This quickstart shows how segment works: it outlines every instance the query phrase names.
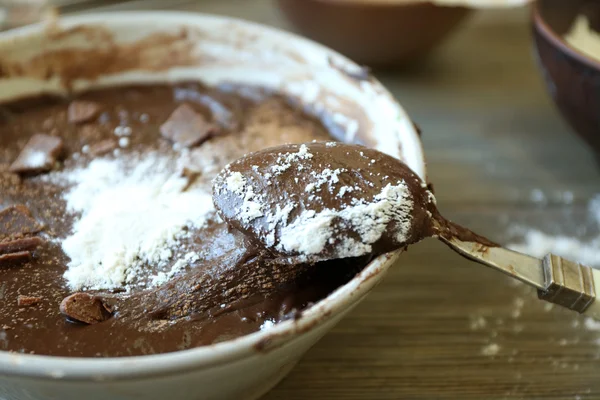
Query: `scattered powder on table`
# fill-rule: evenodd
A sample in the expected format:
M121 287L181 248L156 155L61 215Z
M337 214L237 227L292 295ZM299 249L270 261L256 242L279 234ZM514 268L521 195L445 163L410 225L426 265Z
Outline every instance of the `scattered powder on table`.
M163 282L172 276L186 264L198 257L192 253L187 254L181 262L176 262L169 272L151 278L147 266L168 267L174 256L173 251L189 229L200 227L214 214L211 192L200 188L186 188L188 181L172 170L172 159L155 154L148 154L142 159L95 159L85 168L66 173L64 177L73 187L65 195L68 211L81 215L76 218L71 235L65 238L62 244L63 250L71 260L64 275L68 285L72 290L125 288L142 278L150 278L155 284Z
M492 343L485 346L481 349L481 354L487 356L494 356L498 354L501 349L499 345L495 343Z
M585 328L591 331L600 331L600 322L595 320L591 318L586 318L586 319L584 323Z
M569 32L564 37L569 44L579 51L595 59L600 60L600 33L597 32L590 27L590 22L586 16L580 15L575 20Z
M577 237L564 235L554 235L548 234L536 229L528 228L519 228L524 237L521 241L512 243L506 246L510 249L541 258L547 254L552 253L594 268L600 269L600 195L597 195L588 202L587 219L593 227L596 233L587 239L582 239ZM589 331L600 331L600 322L588 317L584 319L583 327ZM555 307L550 303L546 303L544 309L549 312ZM579 320L576 320L576 327L579 326ZM596 343L600 346L600 340Z
M549 253L555 254L591 267L600 268L600 233L590 238L585 240L579 239L575 237L563 235L551 235L535 229L524 229L523 241L509 244L507 247L516 251L538 257L542 257ZM588 208L588 219L596 224L600 231L600 195L590 201Z

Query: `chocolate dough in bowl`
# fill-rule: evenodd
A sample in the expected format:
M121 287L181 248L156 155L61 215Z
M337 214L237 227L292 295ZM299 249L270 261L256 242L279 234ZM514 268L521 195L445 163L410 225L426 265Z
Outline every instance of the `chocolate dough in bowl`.
M3 282L16 282L4 286L2 319L0 363L0 397L8 399L148 399L252 399L261 396L283 378L306 351L369 292L400 253L389 253L372 260L351 260L342 266L348 274L327 281L329 286L314 290L310 278L300 277L298 286L282 288L248 303L226 304L227 296L216 298L211 306L183 313L173 297L162 297L164 287L178 287L178 278L198 265L210 265L196 282L202 290L223 281L216 278L245 247L212 216L204 191L213 176L227 163L248 152L283 143L323 139L362 143L404 160L421 178L426 176L420 141L411 121L390 94L360 67L324 47L286 33L229 18L179 13L139 12L68 17L51 26L32 26L0 34L0 89L2 136L0 213L34 223L24 235L29 247L3 251ZM109 295L98 315L78 308L86 299L59 310L60 300L77 291L110 293L114 298L143 299L115 308ZM88 239L97 238L105 247L99 256ZM170 252L154 251L173 241L180 246ZM153 293L155 302L147 302L144 293ZM119 269L127 259L135 268ZM93 265L103 265L102 273L94 273ZM190 226L187 212L199 223ZM25 242L13 238L9 241L23 247ZM127 242L135 252L122 250ZM98 304L92 295L89 304Z

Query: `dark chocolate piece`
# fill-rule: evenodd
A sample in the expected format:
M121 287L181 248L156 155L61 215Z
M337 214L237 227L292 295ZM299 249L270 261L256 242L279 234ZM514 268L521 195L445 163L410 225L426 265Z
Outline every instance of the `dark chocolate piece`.
M73 320L88 324L95 324L105 321L111 317L111 309L105 305L101 298L87 293L78 292L67 297L60 303L60 311L68 317Z
M64 148L62 138L52 136L45 134L34 134L23 149L17 158L12 164L9 169L10 172L25 174L35 174L48 171L52 169L56 162L62 154Z
M218 127L206 120L204 116L195 111L192 107L187 104L182 104L174 111L166 122L161 125L160 130L162 136L171 141L185 147L193 147L198 145L218 133Z
M101 110L101 106L97 103L88 101L81 100L77 100L70 103L67 112L68 121L71 123L78 124L88 122L97 117Z
M14 265L21 264L30 260L31 258L31 252L25 251L21 252L18 252L0 255L0 265L1 267Z
M21 238L27 235L38 233L43 229L43 226L34 219L26 206L22 205L17 205L8 207L0 211L0 240L8 237L12 240Z
M42 298L40 297L31 296L19 295L17 299L17 303L19 307L25 307L37 305L38 303L42 301Z
M31 237L27 238L23 238L2 242L0 242L0 255L4 254L8 254L18 252L29 251L31 252L44 243L44 240L38 237Z

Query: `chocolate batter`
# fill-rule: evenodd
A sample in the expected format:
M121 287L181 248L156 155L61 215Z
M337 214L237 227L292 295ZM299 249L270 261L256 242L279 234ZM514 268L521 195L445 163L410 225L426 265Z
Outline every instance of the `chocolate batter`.
M63 276L69 261L61 246L62 240L72 232L74 223L79 216L67 210L64 195L69 186L47 178L58 172L65 173L85 166L98 157L111 159L131 154L143 155L153 150L172 158L174 163L183 161L181 171L192 184L210 186L211 180L223 166L249 152L284 143L328 139L328 132L319 122L289 104L286 99L254 88L226 86L208 88L198 84L183 84L175 86L147 86L116 88L89 92L72 99L41 97L0 106L0 300L0 349L14 352L81 357L130 356L174 351L219 342L257 331L266 321L275 322L294 316L352 278L369 260L369 256L330 262L332 268L321 265L289 265L265 260L263 252L216 219L194 232L183 244L185 250L194 250L200 255L187 269L159 288L97 293L99 297L71 298L61 309L73 318L65 318L58 307L73 291L66 286ZM78 310L77 306L88 303L106 308ZM120 137L119 132L127 136L126 147ZM180 157L183 148L188 158Z

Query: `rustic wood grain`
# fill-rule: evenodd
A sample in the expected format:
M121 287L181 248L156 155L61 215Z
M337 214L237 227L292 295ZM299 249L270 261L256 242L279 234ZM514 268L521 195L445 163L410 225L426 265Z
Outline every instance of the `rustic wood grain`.
M600 331L586 330L583 319L566 311L549 308L537 300L532 290L486 268L469 263L432 239L409 249L385 280L362 304L309 352L288 378L264 399L591 399L600 398ZM509 225L522 224L560 231L574 231L574 221L585 221L585 203L600 190L598 168L593 156L560 118L546 93L532 57L527 10L481 12L426 62L408 70L377 72L378 77L393 92L422 129L430 176L434 184L443 213L498 241L506 241ZM172 8L229 15L288 28L269 0L208 0L200 1L139 0L116 4L97 1L87 5L104 10L151 8ZM546 193L550 204L543 205L530 201L533 188ZM568 207L559 200L565 190L574 194L574 204Z

